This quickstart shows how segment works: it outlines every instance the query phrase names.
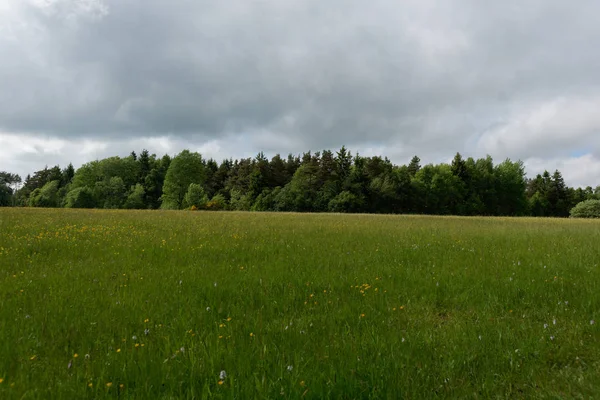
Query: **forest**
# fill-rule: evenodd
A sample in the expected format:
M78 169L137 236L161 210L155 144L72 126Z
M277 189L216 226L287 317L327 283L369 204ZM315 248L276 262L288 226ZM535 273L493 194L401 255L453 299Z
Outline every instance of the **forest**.
M134 151L127 157L114 157L88 162L75 171L74 165L46 167L22 179L16 174L0 171L0 206L124 209L167 209L320 212L503 216L537 216L568 217L571 209L581 201L600 200L600 187L574 188L567 186L559 170L527 178L523 162L507 160L495 165L490 155L481 159L463 158L458 152L450 163L421 165L421 160L416 156L406 165L395 165L387 158L378 156L366 157L352 153L343 146L339 151L307 152L301 155L275 156L269 160L262 152L254 158L226 159L219 163L196 152L185 150L173 157L166 155L159 157L144 150L138 155Z

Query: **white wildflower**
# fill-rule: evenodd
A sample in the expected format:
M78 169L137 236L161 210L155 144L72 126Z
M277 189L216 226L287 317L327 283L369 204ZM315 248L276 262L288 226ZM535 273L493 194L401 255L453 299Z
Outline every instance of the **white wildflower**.
M292 372L293 368L293 367L292 365L288 365L287 367L287 371Z
M227 374L225 370L223 370L221 371L219 376L220 380L225 380L227 376Z

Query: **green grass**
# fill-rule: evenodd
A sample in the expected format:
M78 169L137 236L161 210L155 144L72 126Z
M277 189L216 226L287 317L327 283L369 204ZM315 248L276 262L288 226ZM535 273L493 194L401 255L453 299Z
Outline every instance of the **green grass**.
M600 394L600 222L578 220L243 213L93 211L20 209L0 209L0 399L173 398L478 398L588 398Z

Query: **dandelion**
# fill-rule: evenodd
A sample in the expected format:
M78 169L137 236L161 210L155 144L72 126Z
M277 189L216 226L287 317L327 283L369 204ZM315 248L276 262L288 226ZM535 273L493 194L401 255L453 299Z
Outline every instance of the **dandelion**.
M91 388L93 387L93 383L89 382L91 383L88 383L88 387Z
M0 378L0 384L3 383L4 379L2 378Z
M305 385L305 381L301 381L300 384L301 387L304 387Z
M229 317L225 320L228 322L229 322L233 319L230 317Z
M30 357L31 362L32 361L36 359L37 357L38 356L34 355Z
M221 370L219 376L220 380L225 380L227 378L227 374L225 370Z
M148 323L149 321L149 320L147 317L144 321L144 323Z
M136 343L135 346L137 348L141 345L138 343Z
M249 335L250 337L254 337L254 333L253 335L252 331Z
M111 388L112 386L112 382L107 382L106 385L107 388Z
M224 381L220 380L218 382L219 385L223 385L224 383Z
M118 353L122 352L121 351L121 349L119 348L115 351Z

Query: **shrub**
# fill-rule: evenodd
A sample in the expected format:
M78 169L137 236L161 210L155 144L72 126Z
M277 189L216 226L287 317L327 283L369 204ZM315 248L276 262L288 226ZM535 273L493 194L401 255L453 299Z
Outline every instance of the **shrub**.
M600 218L600 200L586 200L577 204L575 207L571 209L570 214L572 218Z
M208 210L217 211L226 209L227 205L227 203L225 197L221 194L216 194L206 205L206 209Z

